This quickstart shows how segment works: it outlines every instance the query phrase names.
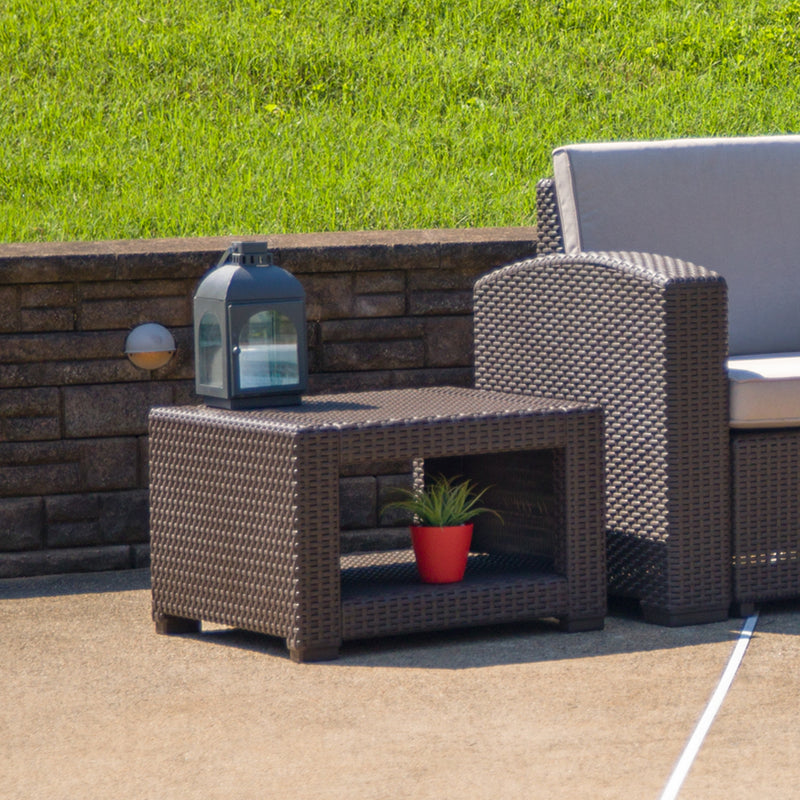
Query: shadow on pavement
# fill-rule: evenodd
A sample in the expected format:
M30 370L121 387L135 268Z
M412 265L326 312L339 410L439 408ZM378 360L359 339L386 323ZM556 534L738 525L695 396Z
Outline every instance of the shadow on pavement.
M341 667L379 667L457 670L492 666L604 657L629 653L668 650L736 640L745 620L732 618L724 622L677 628L668 628L647 624L641 620L636 602L611 599L605 630L572 634L561 632L554 620L487 626L344 642L338 659L323 664ZM0 600L142 591L150 590L149 569L0 580ZM202 633L184 635L202 645L237 648L286 659L288 655L284 642L279 638L205 623ZM800 601L763 603L754 638L774 633L800 635Z
M670 629L649 625L637 620L608 616L605 630L572 634L559 631L556 621L547 620L397 636L345 642L341 647L339 659L321 663L330 667L370 667L457 670L602 657L638 652L663 650L729 641L732 645L738 637L742 620L735 619L709 625ZM215 628L187 636L201 643L238 648L284 658L289 656L281 639L236 629Z
M150 590L150 569L127 570L30 577L5 579L0 580L0 599L17 599L129 591Z

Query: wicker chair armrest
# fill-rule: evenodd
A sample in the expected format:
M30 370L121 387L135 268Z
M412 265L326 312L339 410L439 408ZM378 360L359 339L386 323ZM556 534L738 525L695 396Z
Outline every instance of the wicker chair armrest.
M543 265L552 265L559 269L572 270L584 267L597 271L617 272L622 280L627 277L664 288L678 284L697 284L712 283L725 287L724 278L714 271L681 259L650 253L624 252L583 252L575 254L565 254L562 250L552 253L512 263L484 275L476 282L475 287L492 284L501 279L500 273L507 271L511 274L532 269L541 269ZM727 295L725 295L725 308L727 308Z
M664 383L670 379L688 388L683 371L704 375L697 390L707 393L710 380L726 388L724 361L727 356L727 291L724 279L710 270L678 259L648 253L603 253L555 254L515 262L485 275L476 282L474 292L476 382L484 388L538 393L581 401L626 404L624 387L604 388L626 375L627 386L649 406L659 405L666 396ZM718 409L727 416L727 407Z
M542 256L508 265L482 277L475 285L475 366L477 387L602 404L605 412L608 522L615 529L664 540L670 531L668 507L675 497L708 493L713 502L727 503L728 437L727 385L724 364L727 353L727 292L724 280L713 272L680 260L649 254L619 253L583 253ZM672 491L670 481L687 481L681 495ZM718 485L709 488L697 474L703 473ZM703 465L690 462L699 456Z

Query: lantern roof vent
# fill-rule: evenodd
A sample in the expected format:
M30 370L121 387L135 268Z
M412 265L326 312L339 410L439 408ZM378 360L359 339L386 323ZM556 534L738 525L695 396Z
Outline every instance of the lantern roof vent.
M293 300L304 297L304 291L299 280L289 273L273 264L272 255L265 242L235 242L225 253L217 266L204 277L196 290L195 297L240 302L247 302L269 296L272 300Z

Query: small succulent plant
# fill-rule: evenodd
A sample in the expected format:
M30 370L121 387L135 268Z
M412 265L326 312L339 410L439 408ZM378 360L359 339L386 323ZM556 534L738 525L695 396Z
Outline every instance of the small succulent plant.
M460 480L456 477L451 478L439 475L423 488L418 488L411 490L396 490L404 496L383 506L383 511L392 508L401 509L411 512L419 524L432 527L447 527L465 524L475 517L483 513L490 513L502 519L494 510L478 505L481 498L489 488L478 491L476 485L468 480Z

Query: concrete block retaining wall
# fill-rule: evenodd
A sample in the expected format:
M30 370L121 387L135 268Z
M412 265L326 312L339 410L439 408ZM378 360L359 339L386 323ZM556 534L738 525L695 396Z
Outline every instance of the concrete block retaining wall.
M0 577L137 567L148 565L147 414L152 406L194 403L191 300L195 286L233 239L206 239L0 245ZM531 253L536 245L534 228L283 235L267 238L279 264L300 278L307 293L310 393L438 384L470 385L472 378L471 290L475 278L499 265ZM371 542L380 526L392 526L393 520L379 520L376 510L388 487L405 480L406 465L376 464L369 475L344 476L341 487L348 515L342 527L353 532L348 548ZM171 364L150 374L133 368L122 352L130 328L144 321L158 321L171 329L179 348Z

